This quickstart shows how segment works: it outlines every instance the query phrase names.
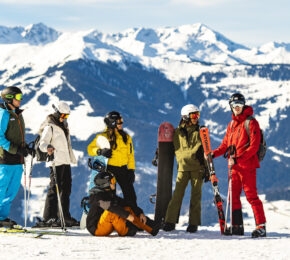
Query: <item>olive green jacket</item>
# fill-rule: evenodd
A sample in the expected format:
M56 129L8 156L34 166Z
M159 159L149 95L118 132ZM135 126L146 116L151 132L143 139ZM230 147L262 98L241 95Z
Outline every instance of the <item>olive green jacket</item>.
M181 125L175 130L173 143L174 145L175 153L178 166L178 171L189 171L204 168L203 152L202 145L199 132L199 125L184 126L186 125Z

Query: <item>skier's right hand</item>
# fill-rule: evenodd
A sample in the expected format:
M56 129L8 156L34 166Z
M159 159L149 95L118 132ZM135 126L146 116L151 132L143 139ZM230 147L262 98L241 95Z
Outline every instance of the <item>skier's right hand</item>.
M49 156L52 155L52 154L54 151L55 150L53 146L49 144L47 147L47 152Z
M104 149L99 149L97 152L98 155L101 155L105 157L110 158L112 157L112 150L107 148L102 148Z
M16 154L26 157L28 155L29 151L27 147L25 146L26 147L20 146L19 146L17 150Z
M204 154L204 157L207 161L208 157L208 156L205 152ZM212 152L210 152L212 158L214 158L214 153Z

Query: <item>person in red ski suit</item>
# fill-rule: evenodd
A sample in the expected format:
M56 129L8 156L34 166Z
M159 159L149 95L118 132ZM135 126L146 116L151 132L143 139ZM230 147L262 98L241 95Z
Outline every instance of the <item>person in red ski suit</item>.
M242 211L242 207L240 199L242 188L244 190L247 200L251 205L254 215L256 223L256 228L252 233L252 237L262 237L266 236L266 230L265 226L266 220L262 203L257 194L256 177L256 169L260 167L257 152L258 151L261 137L261 133L259 123L254 119L250 120L249 129L250 139L245 128L245 122L248 117L253 115L253 107L245 105L245 97L241 94L237 93L232 95L229 101L233 114L232 115L232 120L228 125L225 136L220 146L212 152L213 158L227 153L229 168L232 168L232 235L243 235L244 233ZM230 156L229 148L235 148L235 154Z

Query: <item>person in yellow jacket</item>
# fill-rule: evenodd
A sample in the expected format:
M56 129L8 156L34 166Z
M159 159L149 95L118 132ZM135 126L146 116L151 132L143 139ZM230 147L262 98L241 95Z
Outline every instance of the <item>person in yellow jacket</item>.
M135 163L133 145L132 140L130 135L126 133L123 129L123 119L119 112L115 111L111 111L105 116L104 121L107 127L105 131L96 135L95 139L89 144L88 149L88 155L93 156L102 155L109 158L108 163L107 170L112 173L113 173L116 178L117 182L121 188L123 195L124 199L130 202L137 207L137 199L135 191L133 184L135 180ZM110 143L110 149L106 148L101 149L101 148L96 146L96 141L99 135L106 137Z

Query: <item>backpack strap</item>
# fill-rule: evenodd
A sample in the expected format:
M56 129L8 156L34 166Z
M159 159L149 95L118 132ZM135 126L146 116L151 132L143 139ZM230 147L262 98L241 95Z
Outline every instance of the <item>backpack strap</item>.
M255 118L252 116L248 116L247 119L246 119L244 124L246 132L247 132L249 140L245 146L249 146L250 144L250 138L249 125L251 120Z

